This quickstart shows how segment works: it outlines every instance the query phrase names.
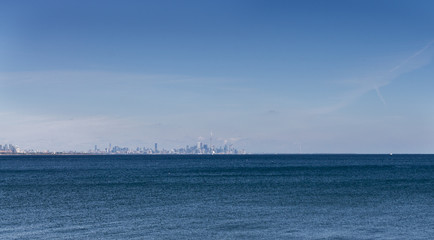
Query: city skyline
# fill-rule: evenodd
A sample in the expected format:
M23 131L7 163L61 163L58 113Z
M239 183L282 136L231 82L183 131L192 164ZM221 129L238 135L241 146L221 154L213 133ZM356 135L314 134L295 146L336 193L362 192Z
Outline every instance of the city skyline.
M86 151L94 145L102 146L112 142L119 146L152 146L156 142L169 148L179 148L191 143L208 141L211 131L216 145L232 144L251 153L434 153L434 81L434 30L434 3L429 1L192 1L37 1L1 1L0 6L0 128L0 142L17 144L28 149L38 149Z
M163 147L158 147L158 143L154 143L154 147L139 146L131 147L113 145L110 143L101 149L95 144L93 149L89 149L85 151L74 150L72 149L60 151L52 151L48 149L40 150L42 149L33 149L21 148L17 145L7 143L3 145L0 143L0 155L4 154L8 155L9 154L94 154L98 155L117 154L136 154L144 155L155 154L174 154L183 155L185 154L202 155L241 154L248 154L244 149L238 150L233 144L225 142L225 145L215 145L210 142L209 144L198 141L196 144L190 145L186 145L183 147L170 147L167 149Z

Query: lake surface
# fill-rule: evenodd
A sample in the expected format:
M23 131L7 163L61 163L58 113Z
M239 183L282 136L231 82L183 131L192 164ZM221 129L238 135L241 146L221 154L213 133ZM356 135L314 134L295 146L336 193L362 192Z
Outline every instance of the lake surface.
M112 156L0 156L0 239L433 239L434 233L434 155L252 155L192 156L170 155Z

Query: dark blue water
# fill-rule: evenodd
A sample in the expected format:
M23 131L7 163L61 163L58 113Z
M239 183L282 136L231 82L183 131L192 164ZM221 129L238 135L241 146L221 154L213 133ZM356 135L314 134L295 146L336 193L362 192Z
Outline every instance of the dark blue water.
M0 156L0 239L434 239L434 155L244 155L237 156Z

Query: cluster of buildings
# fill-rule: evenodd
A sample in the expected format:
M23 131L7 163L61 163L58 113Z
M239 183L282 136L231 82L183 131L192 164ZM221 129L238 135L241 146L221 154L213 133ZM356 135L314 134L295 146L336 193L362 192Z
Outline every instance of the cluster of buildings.
M87 152L93 154L246 154L245 150L239 150L235 148L232 144L226 144L223 146L215 147L217 146L204 144L201 142L199 142L195 145L191 146L187 145L186 147L178 148L173 148L169 150L163 149L158 149L158 143L155 143L153 148L143 147L138 147L131 149L127 147L113 146L112 148L111 144L106 148L100 150L96 144L94 149Z
M226 144L223 146L215 146L210 144L206 144L199 142L195 145L178 148L173 148L169 150L163 149L159 149L158 145L156 142L152 148L145 147L127 148L129 147L112 146L110 143L108 147L100 150L96 144L93 150L84 151L70 151L58 152L31 150L22 150L18 147L11 144L0 145L0 154L67 154L95 154L99 155L114 154L212 154L246 154L245 150L239 150L235 148L232 144Z
M7 144L1 145L0 143L0 154L12 154L19 153L22 151L19 148L11 144Z

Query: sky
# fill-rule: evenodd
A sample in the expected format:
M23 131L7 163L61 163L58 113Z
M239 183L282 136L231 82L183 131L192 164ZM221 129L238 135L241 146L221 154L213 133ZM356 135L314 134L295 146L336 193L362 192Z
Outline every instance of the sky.
M85 151L97 145L101 150L110 144L131 147L152 147L155 142L162 148L169 149L209 142L211 133L215 145L231 144L250 153L434 153L434 1L332 1L258 1L254 0L210 1L151 1L80 1L35 1L0 1L0 144L11 143L25 149L60 151L72 150Z

